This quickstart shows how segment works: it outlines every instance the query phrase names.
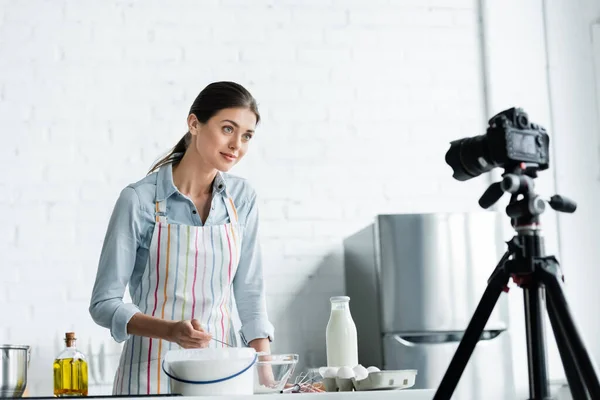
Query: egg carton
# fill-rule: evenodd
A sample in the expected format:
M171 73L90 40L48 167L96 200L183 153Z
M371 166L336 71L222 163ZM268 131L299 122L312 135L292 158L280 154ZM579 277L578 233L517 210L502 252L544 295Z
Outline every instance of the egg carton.
M397 390L409 388L415 385L417 370L385 370L383 371L370 372L366 378L358 380L354 377L350 378L329 377L323 378L323 384L327 392L367 391L380 390Z

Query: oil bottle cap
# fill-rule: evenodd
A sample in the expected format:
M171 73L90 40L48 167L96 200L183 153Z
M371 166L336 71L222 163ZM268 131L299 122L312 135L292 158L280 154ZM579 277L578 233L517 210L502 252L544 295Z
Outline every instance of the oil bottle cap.
M76 342L76 337L74 332L66 332L65 336L65 340L67 347L73 347L75 340Z

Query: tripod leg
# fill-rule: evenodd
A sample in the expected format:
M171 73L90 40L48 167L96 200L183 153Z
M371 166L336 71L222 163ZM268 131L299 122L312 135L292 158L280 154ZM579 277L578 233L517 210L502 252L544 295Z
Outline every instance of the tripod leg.
M539 287L538 282L531 282L530 286L524 288L524 300L527 342L529 371L529 390L531 399L545 399L549 397L549 388L546 365L546 354L544 330L544 326L542 316L542 299L543 289Z
M503 257L490 278L488 285L466 329L463 337L457 349L434 396L433 400L450 399L471 356L480 338L484 328L496 304L498 299L507 283L510 276L504 268L504 263L509 256L508 251Z
M551 297L547 297L547 307L548 315L554 334L565 373L573 399L589 399L588 395L583 382L581 378L579 369L573 357L572 350L569 345L567 336L556 315L556 310Z
M546 257L543 267L540 271L541 278L547 289L549 299L550 299L555 310L555 317L563 328L568 344L572 350L573 358L579 369L583 380L590 394L592 399L600 399L600 383L596 374L595 369L572 317L570 312L569 307L563 292L561 280L558 272L559 268L558 263L553 257Z

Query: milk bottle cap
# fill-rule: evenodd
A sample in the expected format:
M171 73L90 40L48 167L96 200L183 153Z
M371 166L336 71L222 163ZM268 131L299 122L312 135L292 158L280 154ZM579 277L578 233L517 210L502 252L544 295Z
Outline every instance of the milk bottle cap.
M335 302L348 302L350 301L350 297L346 296L334 296L330 298L330 300L332 303Z

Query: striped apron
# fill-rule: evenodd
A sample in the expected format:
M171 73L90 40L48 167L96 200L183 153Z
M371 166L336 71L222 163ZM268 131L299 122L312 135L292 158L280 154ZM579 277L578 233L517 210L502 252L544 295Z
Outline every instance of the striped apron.
M233 324L232 282L238 265L241 243L241 239L236 208L230 196L224 197L230 223L211 226L193 226L169 224L166 218L166 200L156 203L156 219L147 264L140 284L131 299L144 314L169 320L188 320L196 318L215 339L236 346L238 341ZM113 394L119 395L138 394L164 394L170 392L170 382L160 366L167 350L182 348L178 345L164 340L132 335L124 344L113 386ZM212 340L208 347L224 347L221 343Z

